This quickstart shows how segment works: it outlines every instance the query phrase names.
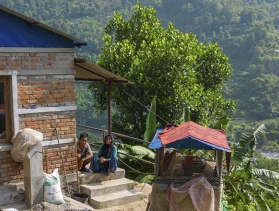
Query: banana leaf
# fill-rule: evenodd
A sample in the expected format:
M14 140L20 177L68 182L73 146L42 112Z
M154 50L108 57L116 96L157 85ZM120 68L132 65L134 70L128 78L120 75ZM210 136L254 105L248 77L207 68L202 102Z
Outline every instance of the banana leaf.
M141 146L132 146L131 149L133 155L141 155L146 156L151 159L155 159L155 153L149 149L145 147Z
M154 98L151 103L151 108L150 106L149 112L146 119L146 129L144 133L144 140L147 141L151 142L156 132L156 99Z

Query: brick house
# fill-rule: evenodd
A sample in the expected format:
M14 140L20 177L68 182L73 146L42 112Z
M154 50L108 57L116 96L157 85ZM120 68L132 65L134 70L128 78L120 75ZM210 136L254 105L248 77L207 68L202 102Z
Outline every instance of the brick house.
M59 168L59 172L62 173L62 163L59 151L58 140L56 132L57 130L63 154L64 167L67 174L75 173L76 168L74 139L76 135L75 81L79 80L108 82L109 88L113 82L129 83L129 81L106 70L86 60L74 58L74 53L75 47L79 47L86 44L79 41L73 37L41 23L0 5L0 25L1 29L6 29L0 31L0 186L8 183L19 182L23 181L23 164L13 160L11 154L12 143L11 142L12 137L20 130L26 128L31 128L39 131L43 133L44 139L42 144L43 150L47 155L48 159L48 173L52 172L54 168ZM111 131L111 115L109 115L109 121L108 130ZM44 156L43 168L46 172L46 160Z

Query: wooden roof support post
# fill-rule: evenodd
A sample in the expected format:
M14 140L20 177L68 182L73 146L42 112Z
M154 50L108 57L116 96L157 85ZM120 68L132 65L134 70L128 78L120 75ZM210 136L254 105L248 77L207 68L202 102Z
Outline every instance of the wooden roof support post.
M112 108L111 93L111 89L112 81L110 80L108 80L108 134L111 134L112 132L112 113L111 115Z

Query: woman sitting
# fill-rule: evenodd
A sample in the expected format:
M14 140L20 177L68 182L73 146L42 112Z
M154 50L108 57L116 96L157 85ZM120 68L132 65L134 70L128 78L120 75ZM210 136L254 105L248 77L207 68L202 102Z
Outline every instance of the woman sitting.
M98 158L97 156L93 156L91 163L91 169L94 171L92 172L109 173L113 173L116 171L117 167L117 147L113 144L113 140L111 135L106 135L104 139L103 143L100 147L98 153Z

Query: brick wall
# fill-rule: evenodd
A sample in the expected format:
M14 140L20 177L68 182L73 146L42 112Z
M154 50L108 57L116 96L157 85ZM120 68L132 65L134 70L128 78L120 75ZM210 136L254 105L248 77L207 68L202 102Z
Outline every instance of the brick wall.
M43 157L43 171L47 173L52 173L55 168L59 168L59 173L60 175L64 175L64 170L66 174L76 173L76 165L75 148L74 144L69 145L71 144L64 145L66 144L61 144L59 149L59 147L51 148L53 147L45 147L44 150L46 156ZM61 155L63 157L63 161L62 163ZM64 168L63 170L63 165L64 163Z
M76 135L76 112L74 111L60 111L62 112L58 112L27 114L19 115L19 119L20 129L29 128L42 132L45 140L57 140L57 137L55 128L57 128L59 135L59 139L74 138Z
M51 107L56 106L75 105L75 82L74 75L42 75L38 76L18 76L18 108L29 108L31 104L35 104L39 107Z
M6 184L10 182L18 182L23 180L23 163L21 163L14 161L11 155L11 151L2 151L0 154L0 185L2 184Z
M74 66L74 53L59 53L55 52L39 53L0 53L0 70L16 70L19 74L17 77L18 101L18 109L28 109L31 104L36 104L37 108L67 106L71 106L75 105L75 75L47 74L47 70L55 70L59 71L68 70L73 70ZM59 133L59 139L67 139L76 137L76 112L71 110L67 111L36 113L36 108L33 113L19 114L19 129L30 128L42 132L44 136L44 141L53 140L57 140L56 132L55 128L57 128ZM76 168L75 153L74 143L61 145L61 151L57 145L42 148L48 156L48 173L51 173L55 168L59 168L59 174L65 174L62 171L62 163L60 151L63 153L63 157L66 174L74 173ZM16 162L12 159L10 151L1 151L0 156L0 185L12 182L18 182L23 180L23 164ZM43 168L46 172L46 158L44 155L43 160ZM19 72L24 70L29 72L26 76ZM37 69L40 73L36 74ZM42 74L45 70L46 74Z
M75 148L74 144L61 144L60 147L44 147L43 164L42 162L43 168L44 173L52 173L55 168L58 168L59 175L64 175L64 171L65 169L65 174L71 174L76 172L76 167ZM23 181L24 176L23 163L14 161L11 155L11 151L4 151L0 153L0 185L11 183L19 182ZM64 158L62 163L61 155ZM63 163L65 165L63 170Z

